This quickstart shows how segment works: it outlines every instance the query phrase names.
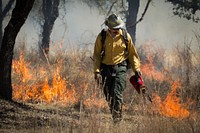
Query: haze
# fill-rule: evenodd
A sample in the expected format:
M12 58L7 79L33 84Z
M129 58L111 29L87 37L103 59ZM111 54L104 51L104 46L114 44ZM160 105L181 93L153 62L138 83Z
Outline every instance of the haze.
M164 0L160 1L154 0L152 4L150 5L148 10L145 16L144 15L144 20L137 25L136 38L136 44L137 46L145 43L150 42L154 45L163 47L168 49L172 47L177 44L182 44L187 37L188 40L192 40L192 47L196 47L198 45L194 36L193 31L200 32L200 27L198 23L195 23L190 20L183 19L173 15L172 10L172 5L169 3L165 3ZM53 46L56 43L60 43L63 38L64 40L64 49L69 45L77 46L85 46L85 44L89 44L92 48L94 42L97 35L103 27L102 25L106 16L100 15L98 10L94 8L90 8L85 4L77 0L76 2L72 2L67 5L67 12L65 16L62 20L60 19L62 16L56 20L53 31L51 35L51 41ZM38 45L38 33L40 33L40 29L34 21L29 17L18 35L16 43L20 41L25 37L28 45L34 47ZM140 9L138 14L138 18L140 18L145 6L146 1L141 0ZM4 22L4 27L6 23L8 23Z

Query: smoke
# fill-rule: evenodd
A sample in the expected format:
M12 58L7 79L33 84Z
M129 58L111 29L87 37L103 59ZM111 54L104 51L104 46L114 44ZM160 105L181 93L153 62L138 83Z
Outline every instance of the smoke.
M140 45L145 43L149 41L152 41L154 45L157 45L168 49L172 47L178 43L182 44L185 38L193 40L194 45L198 45L196 44L194 36L193 31L200 29L199 24L173 15L172 10L172 5L163 1L153 1L144 17L143 21L138 24L136 30L136 45ZM67 14L60 13L65 16L60 16L56 21L53 31L51 35L51 40L52 44L61 42L61 40L64 40L64 46L65 48L70 45L83 47L87 44L93 47L93 45L97 35L101 30L103 28L102 25L106 16L100 14L96 8L91 8L84 3L76 1L77 2L73 2L67 3ZM35 46L37 45L39 30L33 21L29 18L26 23L23 27L18 36L18 40L24 36L26 36L28 43L33 44L28 46ZM140 9L138 15L138 20L143 12L146 2L141 0Z
M104 16L100 15L98 10L96 8L92 8L88 7L85 3L79 2L74 2L67 6L67 8L69 11L66 15L64 19L66 20L66 25L65 25L67 28L66 35L65 33L64 37L66 41L76 45L93 44L95 40L97 35L100 31L102 27L101 26L105 18ZM58 27L54 29L54 33L52 34L55 34L54 39L59 39L59 37L61 37L58 33L56 36L56 33L64 31L63 30L63 25L58 23L63 22L61 21L57 21L57 23Z
M183 42L185 38L189 39L189 40L193 38L194 45L196 43L194 37L193 31L199 29L200 31L200 26L196 23L195 23L190 20L190 21L183 18L179 18L178 16L174 16L172 12L172 6L170 3L166 3L163 1L153 1L153 5L152 3L148 10L148 11L145 16L143 21L137 25L137 39L139 43L144 43L144 42L149 40L153 41L156 45L159 45L167 49L172 47L178 43L183 43ZM140 12L138 17L140 16L141 10L143 7L140 7ZM144 6L145 3L144 3L140 5Z

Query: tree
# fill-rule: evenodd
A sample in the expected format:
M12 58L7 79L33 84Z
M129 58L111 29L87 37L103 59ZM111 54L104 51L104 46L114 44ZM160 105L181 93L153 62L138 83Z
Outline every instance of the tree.
M176 15L180 17L187 18L185 19L192 20L194 22L198 23L200 20L200 19L197 15L196 17L196 12L200 10L200 0L166 0L166 2L171 2L169 3L173 4L173 11L174 15Z
M11 100L12 100L12 91L11 74L11 70L13 55L13 51L16 37L22 26L25 22L27 18L29 13L33 6L33 4L35 0L16 0L16 4L14 9L13 9L11 18L7 26L6 26L2 42L2 45L0 51L0 96L2 99Z
M0 48L1 46L3 34L3 29L2 31L3 27L3 21L7 14L11 9L14 2L14 0L9 0L5 7L4 6L4 10L3 7L2 0L0 0L0 15L1 13L0 18Z
M137 16L140 4L140 0L127 0L128 2L128 8L129 6L127 13L127 15L126 20L127 18L126 24L126 28L127 30L130 34L134 43L135 43L136 39L136 26Z
M127 18L126 25L126 27L132 38L135 45L136 37L136 27L137 23L138 23L142 21L146 13L150 3L153 0L148 0L147 2L144 10L141 17L139 17L141 18L137 20L137 15L138 13L140 0L136 0L132 1L133 0L127 0L129 4L128 9L128 14L126 18Z
M43 0L42 9L43 14L44 18L44 22L42 34L42 40L41 44L38 44L42 46L39 46L42 51L44 54L48 54L49 53L49 49L50 37L54 24L55 21L59 15L59 10L58 5L59 7L60 0Z
M130 34L132 38L134 43L135 43L136 39L136 24L141 21L142 21L145 14L149 6L149 3L153 0L148 0L144 11L141 18L138 21L137 18L140 5L140 0L120 0L122 1L116 0L112 0L108 1L104 0L99 1L95 0L82 0L85 2L91 7L94 5L101 11L108 16L111 13L115 13L120 14L123 18L125 22L126 20L126 28L127 30Z

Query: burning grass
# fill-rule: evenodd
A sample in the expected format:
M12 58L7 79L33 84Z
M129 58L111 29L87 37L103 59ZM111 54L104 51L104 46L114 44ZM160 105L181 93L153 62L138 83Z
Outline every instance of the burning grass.
M146 84L153 94L153 104L148 103L144 104L142 97L129 88L131 84L127 83L127 87L124 92L124 121L118 130L113 126L109 110L101 89L95 85L93 78L92 67L92 62L88 56L84 54L86 52L75 52L71 54L64 53L50 57L50 66L45 62L41 60L33 58L34 55L26 55L22 51L13 61L13 69L12 73L13 85L13 100L28 104L33 104L59 106L54 110L59 110L60 106L70 111L71 114L75 113L77 115L65 116L62 111L56 114L53 114L62 119L51 118L54 121L60 123L68 122L68 125L58 126L58 128L67 128L71 131L77 132L81 131L92 132L118 132L122 131L127 132L175 132L179 131L184 132L196 132L200 130L197 126L200 126L198 109L194 105L196 104L195 97L198 95L192 91L193 85L186 85L184 79L176 73L169 74L177 64L175 64L169 67L165 67L164 57L162 52L162 59L158 59L160 50L151 52L144 49L142 50L146 56L142 61L142 71ZM53 128L55 124L50 124L52 121L48 118L48 122L43 125L44 126L52 125ZM161 124L161 127L156 127L157 123ZM171 123L176 123L178 119L179 123L174 125ZM180 77L179 80L175 79L173 77ZM184 128L178 127L187 125L187 128L183 127ZM190 91L190 95L186 95L188 91ZM49 108L47 110L53 110L55 109ZM67 117L71 117L70 121ZM34 121L37 118L33 117ZM64 112L68 114L70 112ZM188 90L189 87L192 88Z
M177 90L179 86L180 88L180 82L178 81L174 81L176 82L173 82L171 87L172 89L169 93L164 100L163 102L160 97L156 94L153 95L154 99L153 97L154 105L155 103L154 109L158 109L156 110L162 115L169 117L171 117L179 119L183 119L189 117L190 113L188 109L187 110L188 104L189 103L183 104L185 103L181 103L181 100L179 96L178 95Z

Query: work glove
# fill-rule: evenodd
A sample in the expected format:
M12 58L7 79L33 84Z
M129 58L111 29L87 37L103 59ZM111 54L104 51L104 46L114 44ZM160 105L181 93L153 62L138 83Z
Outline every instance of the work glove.
M135 71L135 73L136 77L140 77L142 75L140 71L139 70Z
M94 77L98 84L100 84L102 81L102 77L100 73L96 72L94 76Z
M140 71L135 71L135 74L137 78L142 79L142 75ZM140 92L145 93L146 91L146 87L142 85L140 87Z

